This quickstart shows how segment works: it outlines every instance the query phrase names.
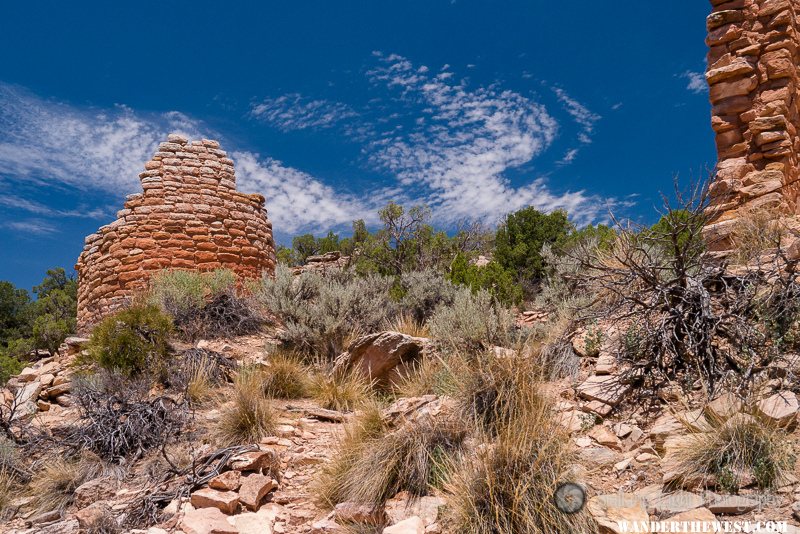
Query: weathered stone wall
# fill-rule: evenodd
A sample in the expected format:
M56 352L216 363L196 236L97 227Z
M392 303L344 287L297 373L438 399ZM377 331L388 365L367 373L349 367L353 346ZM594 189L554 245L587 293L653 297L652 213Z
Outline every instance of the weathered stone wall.
M114 222L99 229L97 233L88 236L75 268L78 273L78 330L84 332L102 317L127 302L134 292L146 287L152 274L164 269L194 269L202 271L228 267L242 277L256 278L265 273L275 273L275 252L271 224L267 217L264 197L256 194L245 194L236 190L233 162L214 140L189 141L182 137L170 134L140 175L143 192L129 196Z
M797 215L800 171L798 165L800 114L798 110L798 73L800 0L711 0L714 12L707 18L709 52L707 78L712 106L712 126L716 134L718 161L716 175L710 188L712 218L704 233L712 250L724 251L732 247L738 219L750 210L768 209L788 215Z

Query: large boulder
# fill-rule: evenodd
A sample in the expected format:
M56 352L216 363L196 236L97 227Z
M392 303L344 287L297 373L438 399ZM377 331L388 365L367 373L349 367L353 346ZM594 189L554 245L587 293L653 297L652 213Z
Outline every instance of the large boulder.
M336 360L333 373L345 373L351 371L358 372L381 387L385 387L397 382L409 373L413 365L421 360L427 339L392 331L385 331L364 336L354 341Z
M757 408L759 417L768 423L783 427L792 427L796 425L796 415L800 406L794 393L787 391L781 391L765 399L758 403Z

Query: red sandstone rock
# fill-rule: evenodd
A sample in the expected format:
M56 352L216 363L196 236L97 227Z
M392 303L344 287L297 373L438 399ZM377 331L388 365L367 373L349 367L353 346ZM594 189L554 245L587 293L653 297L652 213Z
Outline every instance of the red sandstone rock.
M712 125L717 135L718 164L716 177L710 189L711 205L709 212L711 219L704 233L711 250L724 252L733 248L739 219L755 209L777 209L790 217L799 212L798 199L800 188L796 184L800 178L799 143L795 143L800 122L800 111L795 104L800 96L800 77L797 66L800 62L800 4L789 0L712 0L713 12L707 19L709 52L706 78L709 84L712 104Z

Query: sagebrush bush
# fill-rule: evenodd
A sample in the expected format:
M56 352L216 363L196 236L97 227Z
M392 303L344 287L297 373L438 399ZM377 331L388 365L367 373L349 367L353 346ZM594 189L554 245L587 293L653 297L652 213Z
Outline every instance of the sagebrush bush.
M424 324L431 316L437 307L441 305L451 305L458 289L438 271L433 269L428 269L421 271L415 271L402 274L399 281L403 294L399 301L403 316L410 316L419 324Z
M145 372L162 372L170 353L169 337L173 330L170 318L154 305L134 305L102 320L93 330L88 348L92 358L103 368L120 372L129 376L139 375Z
M221 269L203 273L195 271L179 270L164 270L152 278L149 298L152 304L158 305L172 316L181 316L194 309L203 307L210 297L229 292L235 290L237 277L231 270Z
M506 345L515 341L515 331L514 318L511 311L497 304L489 293L482 290L475 293L466 288L459 288L452 305L441 305L435 311L428 324L432 337L437 340L451 347L462 348L473 348L491 345Z
M265 278L260 293L260 298L264 306L279 319L283 327L278 335L287 346L301 354L324 361L331 361L345 349L348 341L354 331L363 334L379 331L396 313L396 305L387 299L392 283L391 278L374 275L356 277L348 273L326 276L310 272L294 277L287 267L278 265L275 278Z
M237 276L231 270L222 269L208 272L185 271L181 270L163 271L153 278L148 296L149 302L158 306L172 317L177 331L183 338L192 341L199 338L214 338L253 334L259 330L263 322L261 315L249 302L237 293Z
M790 443L789 436L784 430L765 424L749 414L739 413L724 422L710 418L711 432L693 432L678 453L677 482L682 483L699 479L703 485L713 484L720 490L736 494L745 478L752 476L760 488L767 490L777 487L793 469L796 459Z
M262 374L257 368L242 368L234 381L231 404L223 409L218 424L217 434L220 441L227 445L258 443L262 438L270 435L274 432L276 417L270 401L265 394Z

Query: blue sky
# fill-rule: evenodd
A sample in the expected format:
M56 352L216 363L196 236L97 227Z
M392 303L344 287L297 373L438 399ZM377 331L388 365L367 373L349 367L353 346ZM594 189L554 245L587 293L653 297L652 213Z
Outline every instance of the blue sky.
M566 208L578 225L607 219L609 209L622 216L651 222L660 192L671 192L674 176L683 181L704 178L716 162L704 78L706 2L657 3L636 1L596 2L425 0L381 1L193 2L18 2L5 5L0 23L0 99L0 277L27 288L40 280L48 266L73 266L85 236L113 220L126 195L140 191L137 174L169 131L219 139L236 163L239 189L264 194L279 242L287 243L294 234L347 228L354 217L374 221L376 209L389 201L430 204L436 223L446 228L473 217L493 225L506 212L530 204L545 210Z

